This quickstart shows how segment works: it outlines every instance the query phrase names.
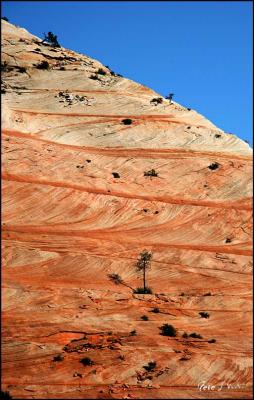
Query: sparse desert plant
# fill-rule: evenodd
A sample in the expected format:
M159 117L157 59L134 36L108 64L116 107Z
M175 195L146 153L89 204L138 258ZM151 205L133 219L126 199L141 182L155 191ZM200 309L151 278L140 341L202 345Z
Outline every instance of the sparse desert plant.
M207 292L209 293L205 293L204 296L211 296L212 295L211 292Z
M94 74L92 74L92 76L91 74L89 78L95 80L100 80L98 76Z
M94 363L89 357L85 357L81 359L80 362L81 363L85 366L89 366L94 365Z
M210 314L209 316L209 313L205 312L199 312L199 315L203 318L209 318Z
M120 177L119 173L115 172L112 172L113 177L116 178L120 178Z
M21 73L26 73L27 70L26 67L21 67L23 66L19 67L18 66L18 71Z
M144 171L144 176L153 177L158 177L158 173L153 169L150 170L145 172Z
M189 336L185 331L182 336L184 338L188 338Z
M159 329L161 330L161 335L166 336L175 337L177 335L177 331L172 325L165 323L167 324L163 324Z
M125 360L125 356L124 355L120 355L119 358L121 360Z
M46 42L50 44L50 46L55 47L61 47L57 39L57 36L52 33L53 32L48 32L46 35L44 32L44 38L42 42L42 43Z
M57 354L59 355L54 356L53 361L63 361L64 360L64 356L61 354Z
M101 68L99 68L97 72L97 74L102 75L106 75L106 71Z
M42 61L36 65L37 70L38 69L45 70L49 70L50 67L48 62L44 60Z
M7 72L11 69L10 68L7 62L5 60L2 64L1 62L1 71L3 72Z
M154 313L159 313L160 311L161 310L157 307L154 308L150 311Z
M211 164L207 167L211 170L215 170L219 168L220 164L216 162Z
M149 320L148 316L144 315L140 317L142 318L141 319L144 321L148 321Z
M215 343L216 341L216 339L212 339L208 340L208 343Z
M130 333L130 336L136 336L137 334L136 330L132 330Z
M131 125L132 123L132 119L126 118L127 119L123 119L121 122L125 125Z
M189 337L194 338L202 339L203 337L201 335L194 332L194 333L189 334Z
M147 293L147 289L150 289L146 287L146 272L151 266L152 253L147 251L148 250L143 250L140 254L136 264L136 267L137 271L141 271L143 274L143 292L144 294Z
M154 98L149 102L152 104L157 105L163 103L163 98L159 97L158 98Z
M157 363L154 361L152 361L148 363L148 365L143 366L144 369L149 372L153 371L156 367Z
M1 19L6 21L9 22L9 19L6 17L1 17ZM2 392L1 391L1 393L2 393Z

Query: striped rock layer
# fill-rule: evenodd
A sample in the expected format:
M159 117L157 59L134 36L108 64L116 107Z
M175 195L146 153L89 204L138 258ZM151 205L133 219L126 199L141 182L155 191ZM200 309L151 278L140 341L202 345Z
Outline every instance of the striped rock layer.
M63 398L140 399L223 398L248 399L252 397L251 322L251 289L252 155L250 147L234 135L224 132L198 113L166 99L156 101L160 96L151 89L116 74L96 60L63 48L53 48L25 30L2 21L2 62L6 61L2 75L2 191L3 297L2 368L3 388L15 398ZM132 290L142 285L142 276L135 267L139 254L145 249L152 252L152 264L147 273L147 285L152 288L153 295L134 294ZM177 331L176 337L163 336L159 328L165 323L173 325ZM123 283L116 284L109 279L109 274L120 274ZM36 68L43 61L49 62L49 69ZM87 356L93 365L83 365L81 360ZM147 371L148 362L156 362L156 366ZM199 312L207 312L210 318L202 318ZM198 333L200 338L182 336ZM155 170L155 177L144 173ZM123 119L131 119L131 124L124 124Z

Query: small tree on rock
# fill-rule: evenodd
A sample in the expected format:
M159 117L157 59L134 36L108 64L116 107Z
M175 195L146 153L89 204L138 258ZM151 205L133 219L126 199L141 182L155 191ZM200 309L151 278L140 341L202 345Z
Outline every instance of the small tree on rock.
M146 271L151 267L151 263L152 253L147 251L148 250L144 250L140 253L139 258L137 261L136 267L138 271L142 271L143 273L143 293L147 293L146 280Z
M43 42L47 42L53 47L61 47L57 39L57 36L52 33L53 32L48 32L46 35L44 32L44 38L42 42L43 44Z
M170 104L174 95L174 93L169 93L168 97L167 95L166 98L167 99L170 101Z

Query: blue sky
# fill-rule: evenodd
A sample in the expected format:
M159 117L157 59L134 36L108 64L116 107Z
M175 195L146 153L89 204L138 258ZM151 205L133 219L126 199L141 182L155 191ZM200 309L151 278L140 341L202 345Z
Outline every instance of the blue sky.
M252 103L253 99L252 84L252 20L253 6L251 1L141 1L80 1L2 1L2 16L6 16L10 22L25 28L37 36L43 37L43 32L54 31L61 45L94 58L111 67L114 71L151 88L164 96L171 92L175 93L174 100L201 113L225 131L233 133L252 144Z

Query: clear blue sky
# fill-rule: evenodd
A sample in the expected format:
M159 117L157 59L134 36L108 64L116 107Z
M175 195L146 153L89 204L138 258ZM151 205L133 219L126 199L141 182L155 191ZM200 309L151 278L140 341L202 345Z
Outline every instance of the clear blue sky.
M164 96L171 92L175 94L174 100L185 106L196 110L227 132L233 133L252 144L252 103L253 99L252 86L252 18L253 6L251 1L170 1L166 2L154 1L80 1L2 1L2 16L6 16L10 22L25 28L37 36L43 37L43 32L53 31L62 46L90 56L111 67L114 71L151 88Z

